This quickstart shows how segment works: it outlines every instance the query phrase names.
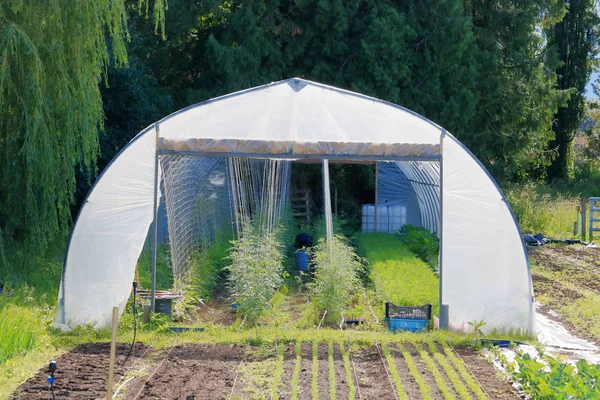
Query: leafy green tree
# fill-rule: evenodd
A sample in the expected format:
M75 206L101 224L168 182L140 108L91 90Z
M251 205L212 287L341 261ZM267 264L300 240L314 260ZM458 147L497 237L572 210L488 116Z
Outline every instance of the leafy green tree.
M552 137L552 118L562 97L561 92L555 89L556 76L552 66L552 57L548 54L541 26L549 26L564 15L564 10L556 4L556 0L541 0L490 2L483 0L473 0L468 6L468 12L472 15L473 29L477 44L475 60L479 72L473 78L476 83L475 90L478 96L477 110L469 130L459 137L484 163L498 180L523 180L530 176L539 176L543 174L550 158L547 152L547 143Z
M586 111L585 102L585 87L590 77L593 67L594 59L598 52L598 43L599 35L598 26L600 22L597 9L598 3L594 0L563 0L567 8L567 13L563 20L553 25L548 32L549 45L556 48L560 64L556 71L557 76L558 88L568 93L568 100L559 107L554 117L553 129L555 136L549 145L550 150L555 151L556 155L548 169L548 178L555 179L572 177L573 169L573 141L576 133L580 126Z

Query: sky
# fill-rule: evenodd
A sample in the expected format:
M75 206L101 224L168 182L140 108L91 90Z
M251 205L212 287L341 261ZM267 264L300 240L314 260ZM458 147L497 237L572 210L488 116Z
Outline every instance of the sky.
M589 99L598 99L599 97L595 94L594 93L592 87L592 83L596 81L599 77L600 74L597 72L593 74L592 74L591 78L586 87L586 98Z

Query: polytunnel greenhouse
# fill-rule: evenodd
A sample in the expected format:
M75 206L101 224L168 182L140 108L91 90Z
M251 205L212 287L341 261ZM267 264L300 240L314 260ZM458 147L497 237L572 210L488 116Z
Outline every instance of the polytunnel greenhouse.
M68 327L90 323L97 328L109 326L113 305L123 310L129 297L138 259L148 239L156 254L158 204L165 206L174 278L185 276L186 261L193 251L211 242L224 226L238 236L246 218L262 218L262 229L271 230L290 197L291 166L295 163L320 163L323 169L325 205L330 207L328 163L371 163L376 169L375 202L362 208L362 231L394 232L406 224L424 227L436 233L440 241L439 270L440 305L448 305L450 322L486 321L486 328L518 329L532 333L534 316L532 283L526 252L515 218L499 187L474 155L445 129L409 110L374 98L297 78L293 78L216 98L185 108L153 124L138 134L111 162L96 181L80 210L69 243L62 276L56 322Z

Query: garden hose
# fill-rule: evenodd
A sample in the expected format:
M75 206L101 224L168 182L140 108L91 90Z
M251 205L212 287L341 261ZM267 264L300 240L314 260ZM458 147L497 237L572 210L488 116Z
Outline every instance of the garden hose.
M135 281L133 281L133 309L132 307L133 315L133 339L128 353L122 365L123 367L134 350L135 341L136 339L137 323L137 310L136 303L137 291L137 287L138 283Z

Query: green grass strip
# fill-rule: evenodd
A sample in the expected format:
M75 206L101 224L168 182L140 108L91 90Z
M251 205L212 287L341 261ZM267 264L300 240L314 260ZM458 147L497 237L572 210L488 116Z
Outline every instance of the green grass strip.
M434 360L441 366L444 371L457 392L461 399L468 400L472 399L468 389L465 386L456 372L443 354L439 353L437 347L433 342L429 341L428 344L430 354L432 354Z
M273 382L272 393L271 398L275 400L279 399L278 392L278 388L281 378L283 374L284 354L284 347L281 343L277 348L277 360L276 369L274 373Z
M318 400L319 397L318 388L318 342L314 341L312 347L312 396L313 400Z
M444 343L440 343L442 346L447 357L452 363L463 379L466 383L468 387L475 395L478 400L487 400L488 398L484 392L479 384L468 370L463 360L459 359L454 352L448 345Z
M415 379L419 387L423 400L432 400L430 389L427 383L419 371L411 355L404 348L401 344L397 344L400 351L409 370Z
M342 343L339 343L339 347L342 354L342 357L344 362L344 366L346 374L346 380L348 384L349 388L349 392L348 399L353 400L355 399L356 389L352 375L352 372L350 363L349 354Z
M395 364L395 360L390 352L387 344L382 342L381 348L388 365L388 369L392 377L392 379L396 387L397 394L399 399L404 400L408 400L408 398Z
M301 345L300 341L296 341L295 352L296 357L295 360L295 364L292 381L292 392L291 396L292 400L297 400L299 392L299 378L301 367Z
M334 357L334 353L333 342L329 342L328 345L329 372L330 392L330 399L335 400L336 398L336 383L335 372Z
M435 363L428 353L419 346L418 351L421 359L432 374L437 385L445 400L455 400L456 398L451 392L449 387L447 385L445 380L443 376L440 372Z

